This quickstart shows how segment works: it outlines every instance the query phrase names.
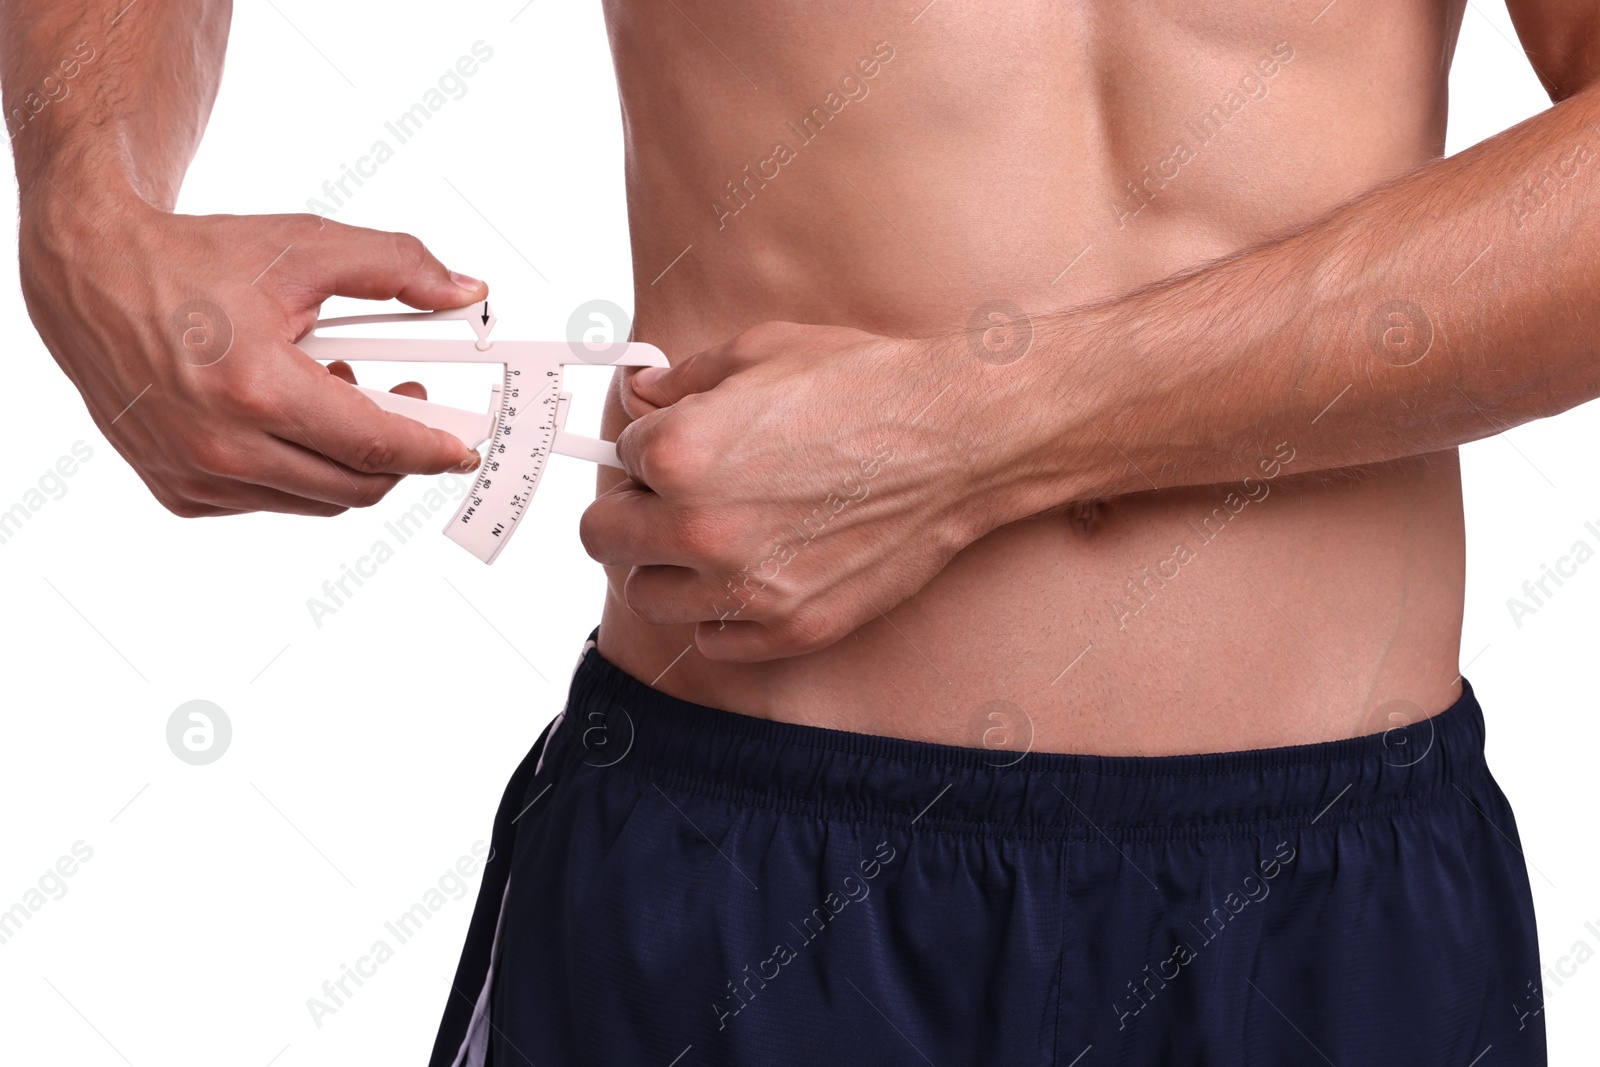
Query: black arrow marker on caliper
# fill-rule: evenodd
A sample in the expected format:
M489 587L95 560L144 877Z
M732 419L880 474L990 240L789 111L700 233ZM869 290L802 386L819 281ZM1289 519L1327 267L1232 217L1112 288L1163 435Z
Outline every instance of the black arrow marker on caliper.
M489 306L487 301L485 301L482 317L482 321L485 326L487 325L489 318Z

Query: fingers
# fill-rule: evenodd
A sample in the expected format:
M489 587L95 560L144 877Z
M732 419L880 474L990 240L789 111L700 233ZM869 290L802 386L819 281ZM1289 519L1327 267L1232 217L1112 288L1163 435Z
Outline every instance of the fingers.
M624 584L624 600L631 611L643 621L656 625L694 623L712 619L725 619L738 615L744 603L730 591L717 589L715 585L697 572L684 566L634 566Z
M654 407L666 407L691 394L709 391L732 374L758 360L768 340L765 327L755 327L727 342L699 352L665 370L652 367L643 368L629 377L625 388L641 401Z
M255 467L240 483L304 500L308 504L331 505L341 510L371 506L380 500L398 484L400 477L394 474L376 474L355 470L291 441L268 438L264 447L255 450Z
M635 396L656 408L667 407L690 394L708 391L735 369L726 353L727 346L720 346L696 354L666 370L651 367L643 368L631 376L628 385Z
M350 474L367 482L361 489L353 488L348 480L335 484L337 477L330 462L284 442L268 438L232 455L209 454L204 470L153 478L141 474L154 495L170 512L185 519L261 511L324 517L340 514L352 507L376 503L399 479ZM252 482L264 456L270 458L269 476L282 481L288 488ZM326 500L304 495L300 490L307 485ZM291 472L296 456L304 465L301 470ZM249 466L248 475L230 473ZM285 454L291 457L289 464L282 461Z
M169 509L188 518L213 513L218 510L239 511L261 510L303 515L332 516L352 508L369 507L382 499L401 481L399 475L362 473L294 443L263 434L229 450L208 452L199 477L192 474L162 484L166 492L159 494Z
M273 488L241 482L219 482L214 487L202 488L196 495L194 503L213 509L208 514L225 515L259 511L308 516L329 517L348 511L348 506L307 498ZM190 511L188 516L196 518L197 512Z
M691 397L669 407L643 415L625 426L616 441L618 457L624 468L639 485L676 500L697 500L706 484L728 461L714 426L690 414L696 401Z
M265 426L276 436L304 447L354 471L369 474L431 474L467 471L477 466L480 456L453 435L383 409L334 374L322 373L322 366L291 345L285 350L290 362L301 364L301 372L293 375L294 386L277 398L260 397ZM418 383L403 383L420 391Z
M761 622L728 619L698 622L695 633L695 646L705 658L719 662L752 663L787 657L795 653L784 648L782 638L768 626Z
M294 507L271 507L298 513L335 514L325 508L368 507L384 497L400 480L398 475L365 473L350 469L298 444L258 431L250 431L196 447L184 455L185 467L178 469L168 468L151 487L159 495L185 505L201 503L236 509L249 509L249 500L286 498L278 502L301 501ZM259 488L273 491L264 498L255 492Z
M622 407L630 419L637 419L659 410L661 406L646 398L637 390L635 383L640 372L636 370L630 370L624 375L619 392L619 397ZM643 370L655 370L655 368L643 368Z
M769 615L760 620L730 616L709 621L698 621L695 633L696 648L707 658L714 661L750 663L813 653L831 646L878 613L866 603L852 604L836 599L830 604L814 603L775 616Z
M336 359L325 366L329 373L352 385L358 384L354 371L346 361ZM390 388L390 392L418 399L427 400L426 387L415 381L406 381L398 384Z
M669 514L668 507L661 497L629 479L595 499L584 512L579 525L580 539L589 555L603 565L632 567L658 565L688 566L705 559L693 550L704 546L693 543L695 534L684 530ZM667 530L674 531L670 538L664 535Z
M323 220L308 240L296 244L290 254L296 258L295 266L304 270L316 302L333 295L375 300L397 299L415 308L437 309L463 306L487 298L488 286L480 280L448 270L418 239L408 234L372 230Z

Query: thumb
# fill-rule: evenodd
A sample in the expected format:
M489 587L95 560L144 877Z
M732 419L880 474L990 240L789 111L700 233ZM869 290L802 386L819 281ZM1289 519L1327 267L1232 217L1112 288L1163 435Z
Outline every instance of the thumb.
M303 280L318 302L334 295L373 300L397 299L414 308L430 310L460 307L486 298L489 286L477 279L448 269L413 235L353 227L326 220L311 241L295 245L289 254L302 253L296 265L304 267Z
M709 391L744 365L726 345L704 350L669 368L646 367L630 376L629 387L638 399L657 408L671 405L691 394Z

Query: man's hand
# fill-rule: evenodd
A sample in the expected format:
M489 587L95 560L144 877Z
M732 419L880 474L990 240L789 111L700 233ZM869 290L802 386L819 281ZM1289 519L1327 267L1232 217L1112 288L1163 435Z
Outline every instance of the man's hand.
M1003 424L991 417L987 365L964 355L956 344L894 339L842 328L767 322L664 371L634 373L623 389L623 405L635 419L618 438L619 453L630 478L594 501L579 528L588 553L603 564L632 567L624 591L630 609L655 624L697 623L696 645L707 658L748 663L823 649L918 592L967 544L1018 515L1000 511L997 490L1011 479Z
M452 275L412 237L347 227L311 216L195 217L170 213L217 92L231 13L229 0L173 0L141 7L132 19L123 0L0 0L0 88L19 182L21 273L29 313L51 353L82 394L97 425L166 508L183 517L261 510L327 515L378 501L405 474L471 468L478 456L450 435L382 410L354 388L348 367L325 368L295 347L328 295L399 300L425 310L458 307L485 298L484 283ZM418 396L422 387L408 382L395 390Z
M450 273L413 237L346 226L312 216L188 216L167 213L137 200L78 202L46 180L24 201L21 242L23 291L31 317L52 354L83 395L96 424L167 509L184 518L261 510L326 516L377 502L406 474L472 469L478 457L463 441L382 409L352 387L348 366L323 367L295 346L329 295L399 300L424 310L462 306L485 298L484 283ZM426 396L414 382L395 390Z

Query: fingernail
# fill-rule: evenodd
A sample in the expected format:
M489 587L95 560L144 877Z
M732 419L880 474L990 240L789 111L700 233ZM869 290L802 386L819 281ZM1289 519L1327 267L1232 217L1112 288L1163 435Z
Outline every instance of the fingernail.
M477 291L483 284L480 280L464 274L455 271L451 271L450 276L453 282L463 289L469 291Z
M474 450L455 468L455 472L460 473L466 473L476 469L481 465L481 456Z
M660 378L665 372L665 368L655 367L645 367L637 372L632 380L635 388L650 385Z

